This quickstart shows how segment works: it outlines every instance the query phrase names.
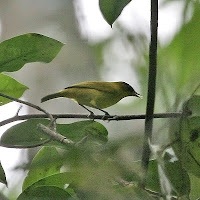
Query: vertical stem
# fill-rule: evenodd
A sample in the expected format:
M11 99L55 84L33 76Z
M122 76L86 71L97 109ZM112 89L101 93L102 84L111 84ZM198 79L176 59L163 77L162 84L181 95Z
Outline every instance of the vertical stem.
M146 175L148 169L148 165L151 152L148 141L151 140L152 136L153 122L154 107L155 101L156 83L157 65L157 45L158 15L158 0L151 0L151 37L149 53L149 71L148 86L147 105L146 110L145 127L145 131L143 148L142 159L142 167L144 171L141 184L142 187L145 187Z

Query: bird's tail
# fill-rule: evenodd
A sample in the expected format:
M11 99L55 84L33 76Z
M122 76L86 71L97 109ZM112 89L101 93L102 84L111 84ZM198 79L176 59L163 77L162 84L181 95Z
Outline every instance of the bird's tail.
M51 94L46 96L41 99L41 103L55 98L62 97L62 94L58 93L53 93L55 94Z

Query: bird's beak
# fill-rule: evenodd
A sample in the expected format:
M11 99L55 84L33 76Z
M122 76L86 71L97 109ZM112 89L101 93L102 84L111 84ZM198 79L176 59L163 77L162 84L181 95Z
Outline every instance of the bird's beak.
M144 97L138 93L136 93L133 95L142 99Z

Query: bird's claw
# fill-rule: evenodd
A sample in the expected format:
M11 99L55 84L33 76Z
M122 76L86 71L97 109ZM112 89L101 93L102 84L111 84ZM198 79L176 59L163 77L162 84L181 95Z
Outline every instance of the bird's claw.
M109 113L106 112L104 116L101 118L103 121L108 120L109 123L110 120L108 119L112 118Z
M117 120L117 117L119 116L115 115L114 116L113 115L111 119L113 120Z
M117 119L117 115L112 116L110 115L104 115L102 118L102 120L107 120L109 123L112 119L113 120Z
M90 112L89 116L88 114L88 118L93 120L94 122L94 116L95 116L93 112Z

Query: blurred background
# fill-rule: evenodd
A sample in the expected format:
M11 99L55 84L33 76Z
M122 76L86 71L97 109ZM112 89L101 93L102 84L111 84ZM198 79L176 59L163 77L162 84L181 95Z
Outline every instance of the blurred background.
M56 58L50 64L38 63L27 64L19 71L7 74L30 88L25 92L23 99L40 106L51 113L85 113L87 112L70 100L62 99L54 100L41 104L40 99L44 96L76 83L89 80L124 81L132 85L137 92L143 95L143 99L126 98L113 107L106 109L112 115L129 114L141 114L145 112L148 72L148 48L150 36L150 1L133 0L124 10L121 15L111 28L106 22L100 12L97 0L28 0L8 1L0 0L0 37L2 41L21 34L33 32L42 34L56 39L66 44ZM199 83L200 44L199 31L200 7L198 1L182 0L160 0L159 27L158 81L155 112L178 111L183 100L189 97ZM26 172L27 165L33 156L36 150L19 150L0 148L0 158L8 179L8 188L2 186L2 192L12 199L20 192L20 185ZM102 122L108 130L110 140L114 140L131 135L142 136L144 129L144 120L133 120L120 122ZM164 143L168 138L165 128L167 120L155 120L155 142ZM0 108L0 121L16 114L20 104L10 103ZM37 111L23 106L19 114L34 113ZM67 119L57 121L61 123L70 123L76 120ZM11 125L0 128L1 134ZM139 158L141 152L137 150L135 158ZM138 145L142 146L141 136Z

